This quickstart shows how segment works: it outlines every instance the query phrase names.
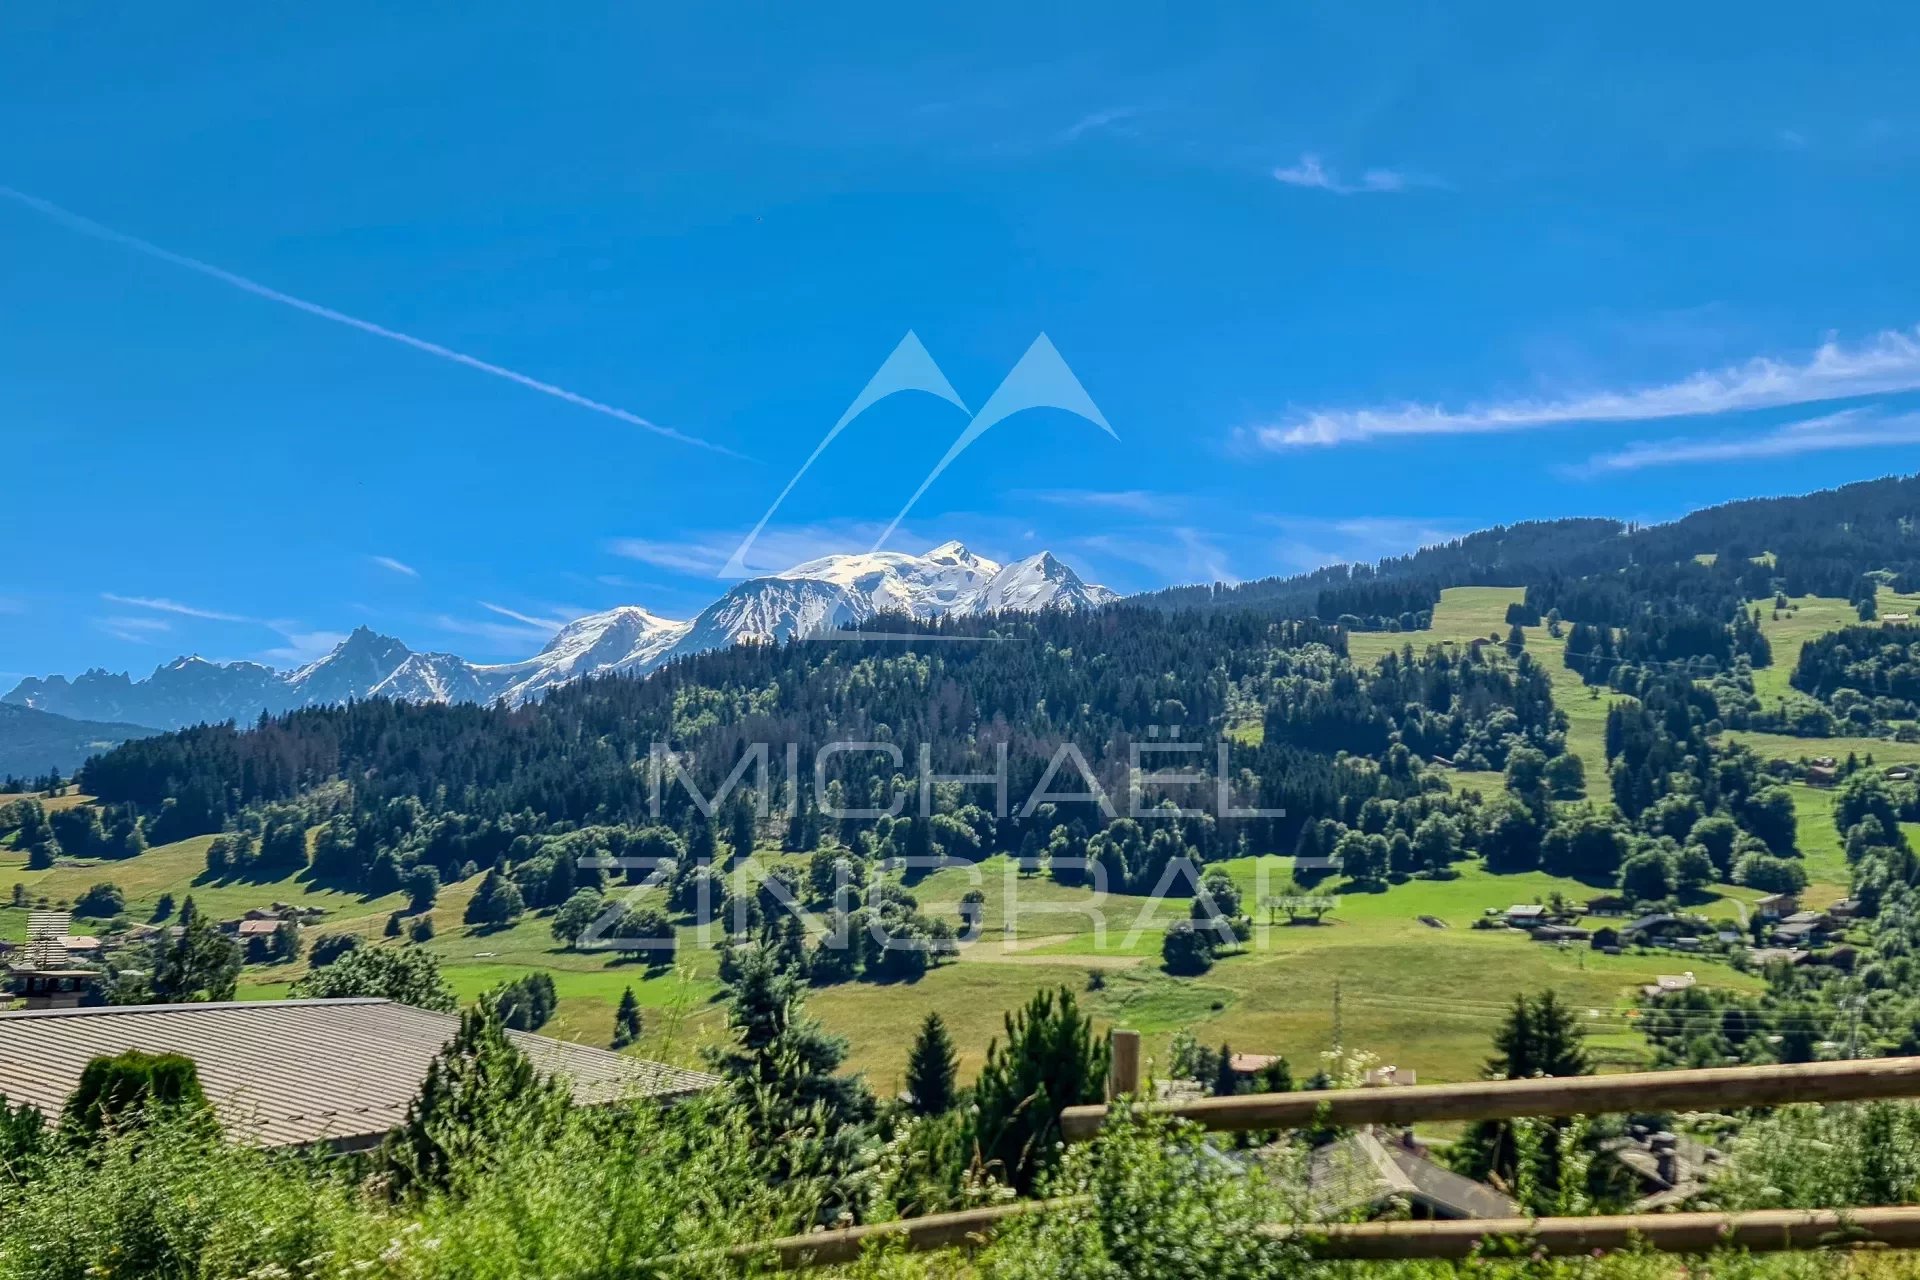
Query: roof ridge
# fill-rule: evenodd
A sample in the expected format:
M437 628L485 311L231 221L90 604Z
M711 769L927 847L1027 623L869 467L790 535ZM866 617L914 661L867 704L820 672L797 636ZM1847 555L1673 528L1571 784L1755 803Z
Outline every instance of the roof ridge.
M294 1006L304 1007L349 1005L392 1004L398 1003L383 997L332 997L303 999L291 998L271 1000L92 1006L58 1009L0 1011L0 1019L76 1017L147 1013L162 1011L199 1011L267 1009Z

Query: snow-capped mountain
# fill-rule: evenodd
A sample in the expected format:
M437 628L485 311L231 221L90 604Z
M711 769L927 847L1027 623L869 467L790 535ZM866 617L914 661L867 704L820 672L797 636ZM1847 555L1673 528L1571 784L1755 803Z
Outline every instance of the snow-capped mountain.
M1006 566L975 554L956 540L940 545L921 557L891 552L827 556L795 567L777 576L833 582L866 599L875 611L894 611L925 619L1001 610L1034 611L1050 607L1085 608L1104 604L1116 597L1108 588L1084 583L1073 571L1047 551Z
M564 626L535 657L519 663L474 668L487 681L493 696L504 696L514 704L540 695L552 687L591 674L650 670L687 633L693 624L662 618L639 606L625 606L586 616Z
M567 623L534 657L508 664L476 664L451 654L414 652L400 641L362 626L319 660L287 673L254 663L213 663L195 656L176 659L142 680L94 669L70 681L64 676L25 679L0 701L85 721L114 721L162 729L229 720L248 722L261 713L375 697L412 701L524 702L570 681L607 672L641 675L675 659L739 643L778 643L864 621L881 612L899 612L922 620L987 612L1096 607L1116 598L1107 588L1087 583L1049 552L1003 566L950 541L921 556L892 552L832 555L735 585L689 621L669 620L637 606L623 606Z
M822 579L780 577L755 578L737 584L690 622L686 634L660 662L738 643L780 643L798 636L815 634L864 620L876 611L869 599L837 583Z

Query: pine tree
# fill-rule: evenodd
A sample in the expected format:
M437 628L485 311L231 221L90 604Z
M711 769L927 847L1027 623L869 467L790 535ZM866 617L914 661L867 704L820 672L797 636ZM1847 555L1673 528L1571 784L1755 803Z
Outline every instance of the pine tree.
M457 1034L435 1058L401 1128L389 1139L384 1155L397 1190L447 1187L457 1172L463 1176L486 1169L496 1148L517 1135L551 1136L562 1123L570 1101L565 1085L537 1073L526 1056L512 1043L494 1011L484 1002L462 1014Z
M181 936L173 941L155 944L147 993L138 993L131 987L120 997L132 1003L222 1002L233 999L242 962L239 944L227 937L198 910L192 897L187 898L180 912Z
M1233 1097L1239 1092L1240 1079L1233 1066L1233 1053L1229 1045L1223 1042L1218 1053L1218 1067L1211 1091L1214 1097Z
M643 1023L640 1007L632 987L628 986L624 990L615 1015L615 1028L610 1048L618 1050L637 1042L642 1035Z
M829 1033L805 1011L804 986L796 972L780 966L766 948L755 946L743 949L729 996L727 1022L734 1045L710 1054L715 1070L730 1082L759 1133L782 1134L805 1123L810 1112L818 1110L820 1120L830 1130L864 1122L872 1112L872 1099L862 1079L835 1074L847 1055L847 1041Z
M958 1060L954 1046L943 1020L937 1012L928 1012L909 1054L906 1081L912 1107L916 1114L930 1116L946 1112L954 1103Z
M1591 1074L1593 1067L1584 1047L1584 1032L1574 1014L1550 989L1534 999L1519 994L1494 1039L1495 1054L1486 1063L1485 1074L1491 1079L1524 1079L1538 1077L1564 1077ZM1488 1121L1477 1124L1457 1146L1454 1157L1462 1171L1478 1179L1493 1179L1510 1188L1518 1183L1520 1153L1510 1121ZM1551 1191L1559 1187L1560 1143L1555 1136L1568 1122L1555 1121L1538 1145L1540 1166L1532 1171L1537 1186Z
M1072 991L1062 986L1058 991L1037 992L1023 1009L1005 1016L1006 1043L993 1042L975 1090L975 1137L990 1170L1022 1194L1030 1193L1041 1173L1058 1159L1059 1114L1065 1107L1103 1101L1108 1061L1107 1048L1095 1034L1090 1019L1079 1012Z

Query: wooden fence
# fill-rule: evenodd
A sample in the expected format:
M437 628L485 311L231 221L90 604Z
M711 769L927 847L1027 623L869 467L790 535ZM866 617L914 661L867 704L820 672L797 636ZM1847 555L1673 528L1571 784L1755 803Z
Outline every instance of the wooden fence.
M1583 1115L1633 1111L1699 1110L1718 1111L1764 1105L1920 1097L1920 1056L1793 1065L1299 1092L1139 1104L1133 1110L1178 1117L1212 1130L1234 1131ZM1551 1256L1575 1256L1636 1245L1664 1253L1693 1254L1735 1247L1758 1253L1858 1245L1920 1250L1920 1207L1877 1207L1723 1213L1670 1213L1562 1218L1520 1218L1277 1226L1271 1230L1327 1260L1463 1259L1487 1240L1523 1241L1525 1251ZM999 1226L1018 1217L1086 1206L1086 1197L1016 1203L810 1234L738 1247L726 1255L792 1270L851 1262L869 1245L892 1241L913 1252L980 1244ZM1138 1096L1142 1085L1139 1033L1115 1031L1109 1097ZM1107 1105L1067 1108L1061 1119L1069 1142L1095 1137L1110 1113Z

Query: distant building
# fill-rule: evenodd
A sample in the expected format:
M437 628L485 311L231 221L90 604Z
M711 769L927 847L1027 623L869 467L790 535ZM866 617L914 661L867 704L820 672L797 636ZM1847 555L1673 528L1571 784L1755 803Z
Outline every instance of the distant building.
M1654 1212L1678 1208L1705 1189L1708 1180L1718 1171L1724 1158L1721 1152L1694 1139L1635 1125L1626 1136L1606 1143L1603 1149L1615 1157L1643 1194L1632 1206L1636 1212Z
M91 1059L135 1049L183 1054L195 1061L203 1088L230 1140L265 1147L327 1146L350 1151L374 1146L401 1123L434 1058L458 1030L458 1017L380 999L334 999L57 1009L0 1014L0 1094L57 1118ZM509 1031L507 1035L540 1073L567 1081L577 1103L594 1106L637 1096L672 1101L718 1086L718 1077L529 1033Z
M1552 924L1543 924L1531 929L1531 936L1534 941L1551 943L1585 941L1592 937L1592 931L1575 926Z
M1498 1190L1465 1177L1432 1161L1408 1133L1396 1138L1384 1135L1379 1129L1360 1129L1314 1151L1309 1159L1308 1196L1318 1215L1328 1218L1397 1213L1404 1207L1414 1218L1451 1220L1523 1217L1521 1206Z
M1386 1087L1409 1086L1417 1084L1417 1072L1411 1068L1404 1068L1392 1065L1387 1065L1367 1070L1362 1081L1363 1087Z
M1237 1076L1252 1077L1269 1068L1282 1060L1279 1055L1271 1055L1235 1052L1231 1054L1229 1061L1229 1070Z
M10 952L5 987L30 1010L76 1008L90 997L102 974L98 969L80 962L67 948L69 942L92 942L97 951L97 940L64 938L59 936L38 936Z
M1782 919L1793 914L1799 910L1799 903L1796 895L1789 893L1770 894L1754 902L1754 911L1762 920Z
M1651 999L1658 999L1687 990L1696 985L1696 976L1690 971L1680 975L1659 975L1653 984L1642 986L1642 994Z
M1547 918L1547 911L1545 907L1537 904L1517 904L1508 907L1504 914L1509 926L1525 928L1544 923Z

